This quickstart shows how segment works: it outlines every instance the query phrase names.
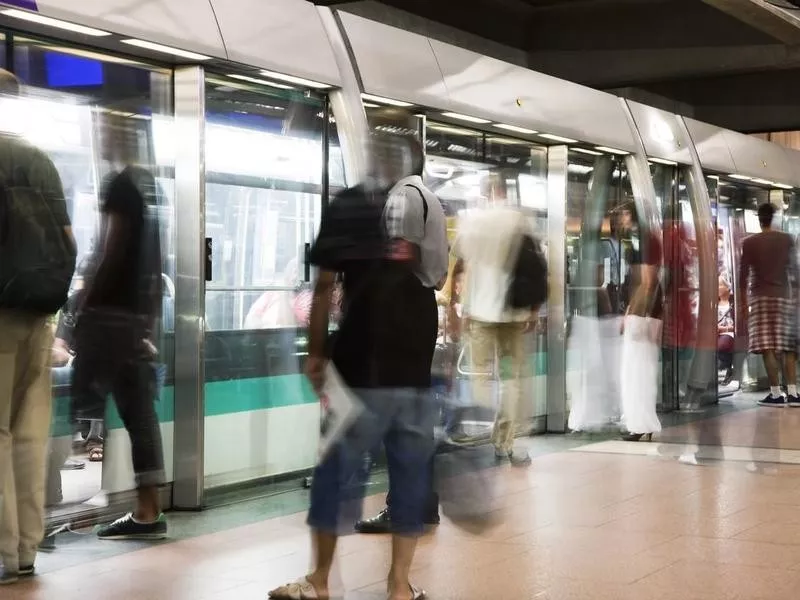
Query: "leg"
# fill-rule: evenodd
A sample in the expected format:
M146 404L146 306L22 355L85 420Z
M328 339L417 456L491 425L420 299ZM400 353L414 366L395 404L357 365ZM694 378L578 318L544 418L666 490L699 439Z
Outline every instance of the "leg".
M137 504L133 515L136 520L143 523L151 523L160 518L159 486L163 484L165 479L161 431L155 408L155 373L151 365L144 360L135 359L123 365L118 374L113 387L113 395L121 418L131 440L132 460L137 486Z
M496 325L471 320L469 327L470 377L472 381L472 404L484 409L494 406L494 402L492 382L496 353Z
M385 438L385 443L391 488L393 492L393 524L392 565L387 579L391 599L406 600L412 596L409 575L418 536L422 533L424 513L431 491L431 463L434 453L434 442L433 431L435 415L428 392L421 392L414 390L396 390L396 401L401 408Z
M5 573L16 572L18 568L18 557L19 535L16 505L16 493L14 480L12 459L13 441L11 426L12 405L15 392L16 365L19 352L19 323L9 315L0 312L0 324L3 334L0 338L0 558L3 562Z
M497 336L500 357L501 361L509 363L509 372L501 375L501 403L497 412L493 434L493 442L497 450L504 455L511 455L512 451L518 413L522 390L521 383L524 361L524 325L511 323L502 325Z
M14 442L13 458L20 534L19 545L20 568L30 567L34 564L38 547L44 536L46 475L48 443L52 417L52 400L50 370L50 355L53 342L53 332L47 320L43 318L34 322L27 344L27 367L23 377L25 392L12 423Z
M780 366L776 354L773 350L765 350L762 355L762 359L768 376L770 387L775 388L780 387Z
M797 354L794 352L783 352L783 371L785 380L787 385L796 385L797 379Z

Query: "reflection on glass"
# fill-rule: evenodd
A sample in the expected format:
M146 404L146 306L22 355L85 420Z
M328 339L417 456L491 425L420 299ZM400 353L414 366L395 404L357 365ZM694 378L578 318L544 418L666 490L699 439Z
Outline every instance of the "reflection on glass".
M13 59L15 72L26 85L24 104L5 103L0 110L0 127L23 136L51 156L61 178L78 250L78 265L68 302L54 320L56 342L52 351L54 411L48 470L46 502L53 516L67 514L102 491L113 494L132 488L126 434L115 408L110 405L104 417L74 422L70 399L76 310L88 266L87 261L98 235L99 207L103 177L120 166L103 147L115 149L117 157L126 154L130 162L149 170L156 176L161 248L164 297L160 339L153 339L159 351L156 363L161 398L156 407L163 428L170 428L173 354L174 238L172 162L167 158L156 160L156 122L171 123L171 76L168 71L156 69L139 62L56 43L15 36ZM125 140L107 144L107 120L114 117L117 130L126 130ZM167 436L164 451L166 464L171 465L172 447Z

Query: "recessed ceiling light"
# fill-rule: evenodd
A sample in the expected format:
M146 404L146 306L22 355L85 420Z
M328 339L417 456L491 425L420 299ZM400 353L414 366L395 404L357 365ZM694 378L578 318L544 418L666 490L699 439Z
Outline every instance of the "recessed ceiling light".
M287 82L318 89L326 89L332 87L328 84L323 83L303 78L262 69L260 73L265 76Z
M732 179L738 180L747 181L751 180L752 178L748 176L737 174L731 174L728 176Z
M573 151L584 154L594 156L600 156L603 154L600 152L583 148L572 148Z
M789 190L794 189L794 186L781 183L774 183L774 186L778 188L783 189Z
M228 77L243 81L249 82L276 88L279 89L294 89L288 85L276 83L262 79L252 77L244 75L236 74L228 74Z
M380 105L372 103L367 102L363 102L363 106L366 108L379 108L380 106Z
M14 9L0 10L0 14L14 18L74 32L95 37L109 36L112 33L105 31L44 16L36 13Z
M539 133L540 137L550 140L563 143L576 143L579 141L574 139L552 134L546 133L542 133L544 134L540 134Z
M453 112L443 112L442 115L446 117L464 121L473 123L484 124L490 123L490 121L486 119L471 116Z
M774 182L765 179L759 178L754 178L753 177L752 182L758 184L771 186Z
M523 134L533 135L537 133L537 131L513 125L506 124L502 123L495 123L494 126L498 128L506 130Z
M629 152L610 147L604 146L596 146L595 149L599 151L613 154L622 155L628 155Z
M400 107L409 107L413 106L413 104L406 102L383 97L365 93L361 95L362 99L369 100L376 102L380 104L388 105Z
M476 132L470 130L457 128L455 127L443 125L435 123L428 123L427 128L433 130L447 133L451 133L459 135L464 135L473 137L476 136Z
M133 38L121 40L122 43L146 49L161 53L168 54L188 59L201 61L210 60L211 57L196 53L139 39Z
M650 157L648 160L653 163L656 163L671 166L677 166L678 162L666 159Z

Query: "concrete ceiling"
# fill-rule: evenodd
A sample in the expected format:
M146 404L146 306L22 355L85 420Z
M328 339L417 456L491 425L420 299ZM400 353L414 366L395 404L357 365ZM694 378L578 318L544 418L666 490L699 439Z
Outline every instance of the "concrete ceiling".
M800 129L800 0L468 0L390 0L355 2L316 0L320 3L335 4L341 9L413 31L562 78L652 104L736 130L754 132Z

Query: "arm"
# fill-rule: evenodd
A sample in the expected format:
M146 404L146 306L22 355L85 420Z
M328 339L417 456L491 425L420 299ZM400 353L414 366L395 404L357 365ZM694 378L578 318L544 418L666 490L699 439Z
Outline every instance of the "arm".
M336 281L336 272L321 269L315 284L312 299L308 332L309 338L309 354L306 364L306 374L315 390L319 393L324 385L324 372L327 361L325 354L325 346L328 335L330 308Z
M749 284L750 261L747 243L743 243L739 267L739 280L736 292L735 305L736 307L737 319L742 327L747 320L747 296Z

